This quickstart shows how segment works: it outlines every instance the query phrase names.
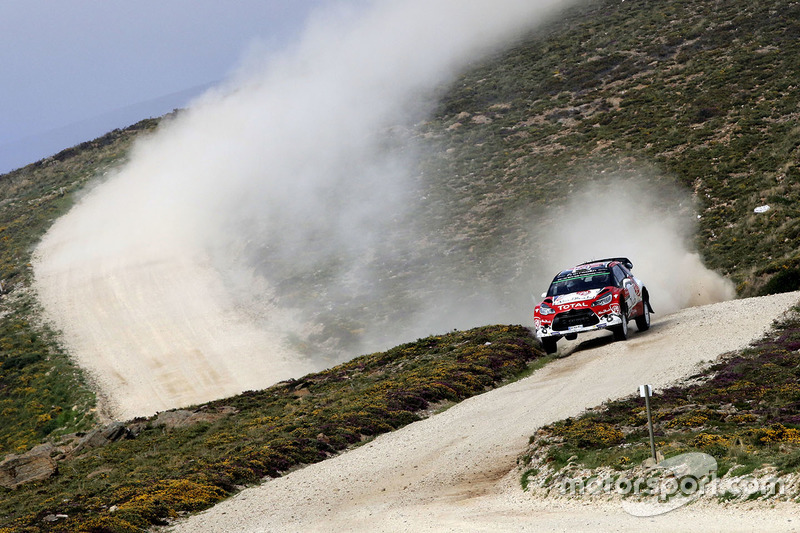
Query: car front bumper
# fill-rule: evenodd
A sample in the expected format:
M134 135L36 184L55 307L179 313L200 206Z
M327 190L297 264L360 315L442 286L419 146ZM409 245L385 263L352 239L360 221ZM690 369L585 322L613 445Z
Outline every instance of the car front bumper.
M540 339L548 337L554 337L559 338L571 334L585 333L588 332L602 330L622 325L622 315L614 313L610 313L598 318L599 322L593 325L585 326L579 325L566 328L568 329L552 330L552 322L537 325L535 328L535 335Z

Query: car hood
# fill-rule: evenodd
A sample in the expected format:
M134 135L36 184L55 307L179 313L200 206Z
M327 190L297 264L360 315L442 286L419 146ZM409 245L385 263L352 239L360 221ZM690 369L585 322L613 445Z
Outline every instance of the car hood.
M562 305L581 301L594 300L603 289L591 289L593 290L580 291L554 297L552 302L556 305Z

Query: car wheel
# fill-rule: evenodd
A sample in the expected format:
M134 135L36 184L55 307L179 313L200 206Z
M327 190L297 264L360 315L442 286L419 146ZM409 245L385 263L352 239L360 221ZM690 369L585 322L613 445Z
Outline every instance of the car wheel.
M622 341L627 340L628 336L628 331L627 314L623 309L622 314L622 325L618 326L613 329L614 340L618 341Z
M649 301L645 300L643 303L643 314L635 319L638 331L642 332L648 330L650 326L650 310Z
M557 350L557 338L551 337L546 337L541 339L542 346L546 354L554 354Z

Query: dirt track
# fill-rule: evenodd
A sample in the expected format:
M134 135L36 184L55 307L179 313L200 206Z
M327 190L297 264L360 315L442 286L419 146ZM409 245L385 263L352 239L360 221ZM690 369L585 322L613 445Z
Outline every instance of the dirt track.
M311 368L282 347L279 332L285 325L274 321L292 319L277 311L272 318L274 329L255 326L253 320L234 307L221 285L219 278L201 256L182 249L167 254L159 250L133 258L116 256L95 258L92 264L77 265L61 256L77 248L72 227L64 224L65 217L56 224L39 247L35 265L36 289L50 320L61 330L70 352L95 380L101 396L104 413L108 418L123 420L233 395L245 390L262 389L278 381L310 372Z
M635 393L639 384L650 383L657 389L682 377L725 352L741 348L764 333L775 319L800 299L800 292L776 296L734 301L688 309L654 321L650 332L632 334L630 340L582 349L539 370L531 377L463 402L442 413L380 437L360 448L250 489L179 525L174 531L240 532L285 531L610 531L656 530L751 531L756 523L761 530L791 530L800 524L792 507L744 509L694 505L652 518L637 518L626 514L616 505L589 506L561 501L535 500L521 490L514 470L516 458L525 448L529 437L541 425L572 415L606 400Z

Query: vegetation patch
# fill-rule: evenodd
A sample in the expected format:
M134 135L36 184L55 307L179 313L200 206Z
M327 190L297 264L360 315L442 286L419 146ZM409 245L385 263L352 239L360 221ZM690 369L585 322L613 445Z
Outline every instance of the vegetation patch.
M527 373L543 355L529 329L519 326L491 326L418 340L383 352L362 356L323 372L280 383L265 390L247 392L235 397L196 406L191 414L185 410L128 422L129 438L75 454L70 452L60 462L57 476L12 490L0 489L0 525L27 531L134 531L165 523L183 514L203 509L246 486L328 457L359 443L427 416L431 408L481 393ZM52 516L68 516L52 523L43 519Z

